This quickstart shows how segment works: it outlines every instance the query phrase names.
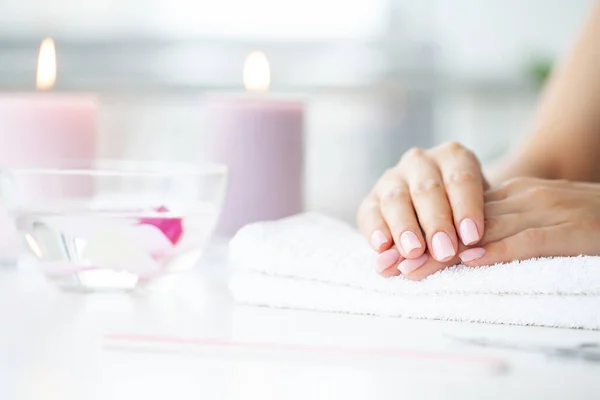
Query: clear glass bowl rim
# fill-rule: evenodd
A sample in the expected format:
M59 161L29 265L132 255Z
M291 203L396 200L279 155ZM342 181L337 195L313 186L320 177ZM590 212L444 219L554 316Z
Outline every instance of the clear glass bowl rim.
M209 162L195 164L183 162L135 160L127 159L100 159L89 160L68 159L48 161L48 167L39 164L33 165L0 165L0 173L15 177L20 176L82 176L125 176L158 177L166 178L171 177L199 177L213 175L227 175L228 170L227 165Z

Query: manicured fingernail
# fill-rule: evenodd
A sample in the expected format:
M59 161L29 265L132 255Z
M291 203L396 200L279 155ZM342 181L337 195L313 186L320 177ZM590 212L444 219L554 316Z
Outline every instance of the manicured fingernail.
M449 236L444 232L437 232L432 239L432 246L434 255L437 261L443 262L449 260L455 255L455 251L452 243Z
M479 259L480 258L485 254L485 249L483 248L473 248L464 251L459 254L459 258L460 258L462 262L467 262Z
M474 221L470 218L466 218L462 220L459 226L459 232L463 243L468 246L469 245L475 243L479 240L479 235L477 227Z
M408 274L414 271L420 267L428 260L428 256L427 254L423 254L423 255L415 259L406 259L399 264L398 268L402 273L403 274Z
M397 263L400 258L400 253L394 248L385 251L378 255L376 259L375 268L376 272L381 272Z
M380 230L377 230L372 233L371 238L371 243L374 248L378 250L385 244L388 240L384 233Z
M400 237L401 246L404 251L407 255L412 251L416 249L421 248L421 244L416 234L411 231L405 231Z

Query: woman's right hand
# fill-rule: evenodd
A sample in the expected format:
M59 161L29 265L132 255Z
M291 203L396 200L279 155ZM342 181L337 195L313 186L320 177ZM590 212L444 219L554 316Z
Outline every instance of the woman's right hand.
M378 253L376 270L384 276L403 275L419 279L425 276L416 272L431 256L439 263L432 263L442 268L455 260L460 245L471 246L479 242L484 233L484 191L489 187L483 175L479 161L473 153L458 143L448 143L429 150L413 149L405 153L398 164L383 175L361 205L358 214L358 224L361 230L369 239L372 246ZM429 268L428 274L435 272Z

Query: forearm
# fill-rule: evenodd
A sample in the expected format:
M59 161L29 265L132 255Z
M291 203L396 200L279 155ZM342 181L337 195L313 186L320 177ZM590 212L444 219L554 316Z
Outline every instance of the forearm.
M550 166L542 160L536 160L528 159L528 154L520 154L512 154L501 159L489 165L486 165L484 169L484 175L492 187L497 185L512 178L523 177L535 177L545 179L554 179L555 173Z
M600 182L600 144L591 141L587 147L566 146L562 152L552 152L547 149L520 149L516 152L508 155L493 163L485 166L485 175L491 185L494 186L512 178L521 177L532 177L544 179L564 179L572 181L595 182Z
M596 2L575 44L563 61L553 73L540 99L532 132L522 146L514 153L499 163L491 172L490 179L494 184L516 176L531 176L549 179L565 179L583 181L600 181L600 163L597 158L600 153L600 80L598 76L600 69L600 47L597 42L600 35L600 2Z

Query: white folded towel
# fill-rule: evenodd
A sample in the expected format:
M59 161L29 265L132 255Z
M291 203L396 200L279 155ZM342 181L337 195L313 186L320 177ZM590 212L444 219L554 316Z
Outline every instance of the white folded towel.
M477 268L458 266L445 269L419 282L410 281L402 277L382 278L373 271L375 254L362 235L345 223L317 214L304 214L277 221L252 224L241 229L231 241L229 252L233 272L229 287L235 300L243 303L279 307L403 317L576 328L600 329L600 257L570 257L544 258Z

